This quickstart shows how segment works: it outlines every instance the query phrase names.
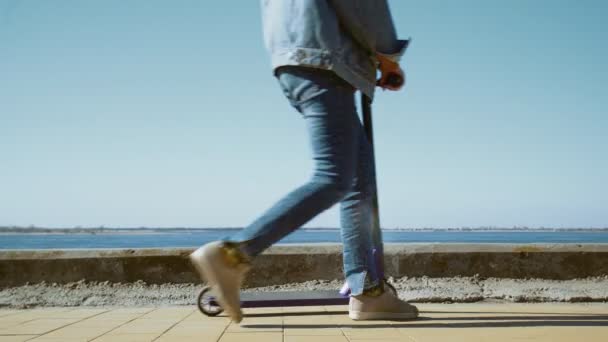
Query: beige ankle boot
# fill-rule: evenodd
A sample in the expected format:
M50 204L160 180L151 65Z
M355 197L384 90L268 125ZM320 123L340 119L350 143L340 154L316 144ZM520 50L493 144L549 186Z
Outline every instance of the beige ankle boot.
M240 306L240 289L245 276L251 267L248 262L237 248L221 241L217 241L206 244L195 251L190 255L190 259L204 281L206 281L216 295L216 299L219 304L231 318L234 322L239 323L242 319L242 312Z
M390 289L386 289L380 294L364 294L356 296L351 296L349 304L349 317L354 320L387 320L414 319L418 317L418 309L414 306L398 298L397 294Z

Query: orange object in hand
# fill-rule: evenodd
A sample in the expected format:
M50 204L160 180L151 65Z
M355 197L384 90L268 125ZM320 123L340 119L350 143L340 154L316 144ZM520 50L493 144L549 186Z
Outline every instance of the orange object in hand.
M396 91L402 88L405 83L405 76L404 72L401 68L398 63L380 54L377 54L377 58L379 62L379 69L381 73L381 78L377 81L377 85L384 89Z

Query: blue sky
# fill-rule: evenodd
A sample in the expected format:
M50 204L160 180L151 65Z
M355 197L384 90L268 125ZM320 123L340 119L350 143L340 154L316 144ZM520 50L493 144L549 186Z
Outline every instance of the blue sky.
M308 179L312 166L304 123L283 97L273 77L262 42L259 1L118 1L28 1L0 0L0 225L174 227L245 226L284 194ZM399 36L415 38L403 63L409 79L406 91L380 93L374 105L375 131L381 218L383 227L459 227L463 226L608 227L608 161L607 30L608 2L587 0L435 1L390 1ZM306 225L313 227L338 227L338 213L335 207Z

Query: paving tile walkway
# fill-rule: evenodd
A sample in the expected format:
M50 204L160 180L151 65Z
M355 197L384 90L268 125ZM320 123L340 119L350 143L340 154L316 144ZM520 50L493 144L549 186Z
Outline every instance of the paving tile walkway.
M0 309L0 341L55 341L59 342L82 341L202 341L239 342L326 342L403 341L414 342L437 341L586 341L608 341L608 303L576 304L503 304L474 303L470 304L420 304L421 318L413 321L380 321L354 322L346 316L346 306L326 307L296 307L272 309L245 309L246 316L240 325L231 323L225 316L206 317L192 307L128 308L45 308L21 310Z

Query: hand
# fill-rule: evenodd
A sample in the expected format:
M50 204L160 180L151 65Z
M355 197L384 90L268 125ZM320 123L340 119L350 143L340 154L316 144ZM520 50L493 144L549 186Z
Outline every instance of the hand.
M401 89L405 83L405 76L404 71L400 68L399 64L383 56L378 54L377 58L379 62L379 69L381 73L381 78L377 81L377 85L382 88L394 91ZM394 86L387 82L389 75L397 75L403 79L403 84L397 87Z

